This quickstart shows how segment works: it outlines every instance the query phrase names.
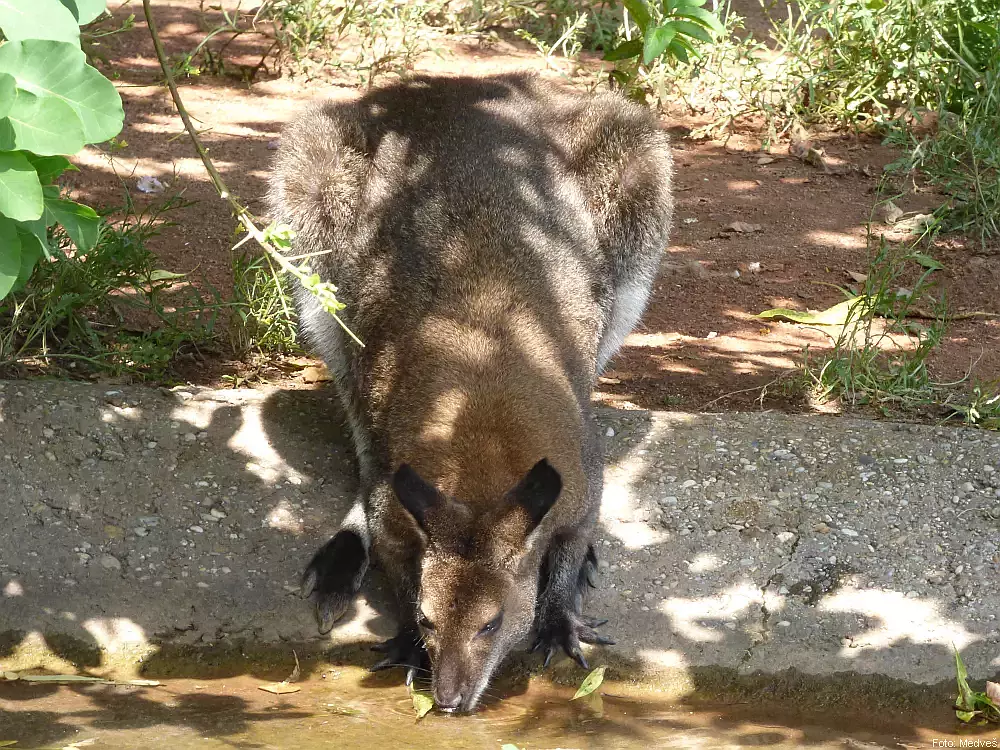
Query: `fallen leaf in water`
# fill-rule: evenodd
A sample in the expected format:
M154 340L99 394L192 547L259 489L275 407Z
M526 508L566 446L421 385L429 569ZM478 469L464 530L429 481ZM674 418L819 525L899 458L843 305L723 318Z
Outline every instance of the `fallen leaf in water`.
M418 720L423 718L434 706L434 700L432 696L429 692L411 689L410 694L415 713Z
M257 687L262 690L278 695L299 692L302 687L292 684L300 679L300 665L295 651L293 649L293 657L295 661L295 665L290 675L284 681L273 683L268 683Z
M723 232L750 233L759 232L763 231L762 226L758 224L752 224L740 221L734 221L723 228Z
M600 666L591 671L583 681L571 700L575 700L591 694L600 687L603 682L607 666Z
M18 740L0 740L0 748L5 747L11 747L17 744Z
M275 694L279 695L298 692L302 689L300 686L290 684L284 681L264 684L257 687L260 689Z

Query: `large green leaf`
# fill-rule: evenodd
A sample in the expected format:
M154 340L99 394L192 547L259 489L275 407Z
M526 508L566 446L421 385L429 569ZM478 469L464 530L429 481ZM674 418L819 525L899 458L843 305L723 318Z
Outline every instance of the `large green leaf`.
M59 0L0 0L0 26L6 38L12 42L27 39L53 40L71 43L79 48L79 26L75 17Z
M59 0L65 7L70 10L74 17L81 26L90 23L103 13L106 9L106 4L105 0Z
M15 223L6 217L0 216L0 299L5 297L18 280L21 268L21 247Z
M86 145L82 122L74 109L62 99L46 96L37 96L30 92L18 89L8 117L0 121L0 149L11 149L19 148L43 155L66 154L76 153Z
M24 229L22 225L18 225L17 229L21 252L21 260L19 273L16 281L13 286L12 291L18 291L23 288L28 281L37 263L44 255L43 245L36 236Z
M14 78L8 74L4 73L0 73L0 118L5 118L10 110L16 94L16 82Z
M19 89L27 91L47 100L58 100L70 106L82 123L84 140L88 143L99 143L110 139L121 131L124 115L121 99L113 84L86 62L86 56L82 51L64 42L33 40L7 43L0 47L0 72L5 72L15 77ZM26 148L18 142L19 147Z
M11 219L27 221L41 217L44 204L41 184L33 167L23 154L15 152L0 152L0 213Z
M675 30L668 25L665 25L654 28L647 33L643 50L643 62L647 65L662 55L675 36Z
M46 225L57 223L62 225L77 248L82 251L87 251L93 248L97 240L100 223L100 216L90 207L70 201L45 196Z
M69 170L74 171L79 170L63 156L56 155L52 156L39 156L29 152L24 152L26 157L35 169L38 175L40 181L43 185L49 185L65 171Z

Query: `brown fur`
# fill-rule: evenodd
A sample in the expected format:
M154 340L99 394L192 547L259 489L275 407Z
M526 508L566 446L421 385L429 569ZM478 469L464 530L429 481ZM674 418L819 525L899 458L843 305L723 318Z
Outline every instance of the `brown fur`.
M355 103L315 105L285 131L270 194L275 217L297 230L296 253L330 251L312 261L318 273L341 286L345 321L367 346L355 348L306 292L298 296L303 327L334 372L358 450L362 484L357 508L308 569L304 588L314 593L324 629L341 615L363 576L368 555L344 550L370 547L396 587L403 628L390 656L414 666L417 619L431 659L438 703L471 710L501 658L536 625L544 646L561 646L583 663L580 641L601 642L580 611L580 583L602 488L599 441L590 420L589 397L595 378L641 314L666 240L672 212L669 146L648 112L615 95L583 96L527 75L486 79L418 79L370 93ZM494 631L479 632L501 610L503 623ZM416 472L404 482L396 470L405 463Z

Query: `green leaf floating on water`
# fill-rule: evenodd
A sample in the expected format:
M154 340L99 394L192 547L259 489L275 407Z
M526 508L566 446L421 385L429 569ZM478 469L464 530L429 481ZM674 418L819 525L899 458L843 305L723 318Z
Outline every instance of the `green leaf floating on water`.
M607 666L601 666L594 669L583 681L571 700L573 700L590 695L600 687L603 682Z
M429 692L411 689L410 694L415 713L418 720L423 718L434 706L434 700Z

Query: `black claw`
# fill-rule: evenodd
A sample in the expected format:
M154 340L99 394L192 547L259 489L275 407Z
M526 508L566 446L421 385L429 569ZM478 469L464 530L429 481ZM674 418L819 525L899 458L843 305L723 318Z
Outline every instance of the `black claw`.
M555 648L551 645L547 648L543 664L543 669L548 667L555 652Z
M416 671L413 667L409 667L407 671L405 679L405 684L407 687L411 686L415 676Z
M315 570L307 570L302 579L300 586L300 596L303 598L308 598L313 592L316 586L317 576Z
M586 626L590 628L597 628L607 624L608 620L606 619L599 619L591 617L584 616L580 618Z
M569 652L569 654L574 660L578 664L584 669L590 669L587 661L580 650L578 648Z
M370 672L376 672L381 671L392 667L397 665L390 659L386 657L370 667Z

